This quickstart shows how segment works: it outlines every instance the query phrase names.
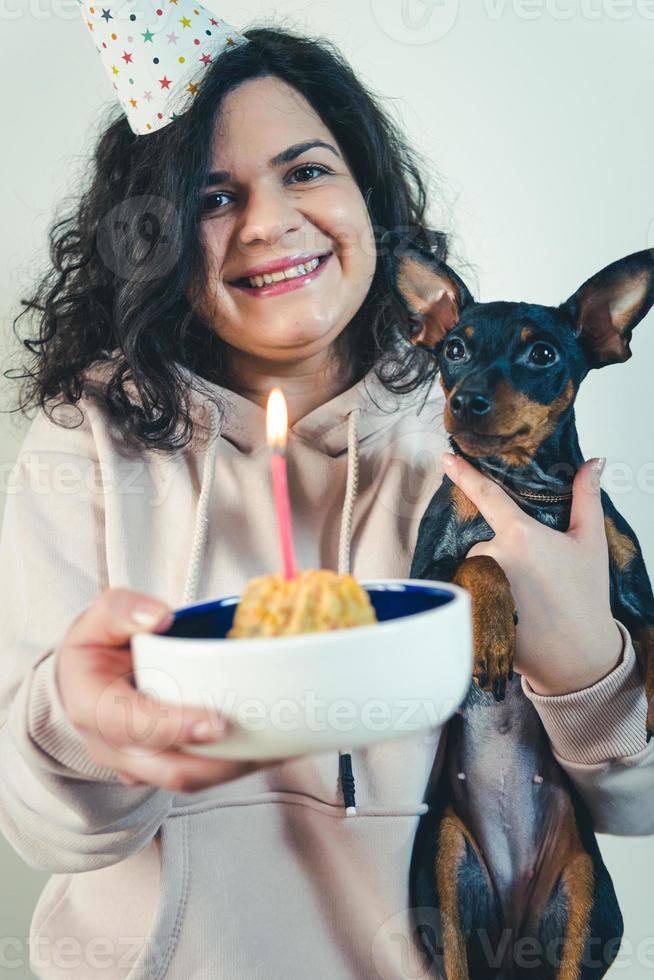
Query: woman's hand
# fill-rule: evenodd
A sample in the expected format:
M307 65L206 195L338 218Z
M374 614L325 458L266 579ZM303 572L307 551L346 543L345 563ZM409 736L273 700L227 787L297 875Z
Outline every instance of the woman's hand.
M591 686L614 669L622 656L622 637L610 609L608 549L599 484L603 460L593 459L582 465L575 476L569 529L566 533L552 529L526 514L500 486L462 458L445 452L441 457L448 477L458 486L478 509L495 533L493 540L473 544L467 555L490 555L497 561L509 579L519 619L516 635L515 669L526 677L536 693L548 695L564 694Z
M97 764L115 769L124 784L149 784L179 792L191 792L225 782L256 769L281 762L277 760L226 760L202 758L179 750L178 746L186 742L207 743L219 739L227 729L227 720L198 706L170 704L148 697L131 683L132 659L129 641L134 632L145 630L155 632L166 630L173 620L172 611L162 602L147 595L122 588L106 589L94 603L76 618L56 652L55 677L61 701L70 721L83 735L88 753ZM196 724L205 725L204 733L195 730Z

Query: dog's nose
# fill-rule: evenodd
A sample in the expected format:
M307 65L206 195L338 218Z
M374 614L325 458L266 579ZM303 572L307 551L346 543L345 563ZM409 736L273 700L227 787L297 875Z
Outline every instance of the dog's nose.
M488 413L491 408L491 400L485 395L478 392L461 392L452 396L450 403L451 411L457 418L474 417L479 417Z

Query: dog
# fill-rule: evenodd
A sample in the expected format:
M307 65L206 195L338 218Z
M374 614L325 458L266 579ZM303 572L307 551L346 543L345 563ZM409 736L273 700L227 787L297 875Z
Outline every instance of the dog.
M444 759L433 807L421 819L415 839L410 874L412 910L425 954L447 980L530 977L534 980L589 980L604 976L618 952L624 925L611 879L601 857L587 808L553 756L546 733L513 668L517 616L508 579L491 556L465 556L474 543L491 539L495 533L462 491L446 475L421 519L410 575L414 578L456 582L470 591L473 621L474 675L466 699L444 732ZM444 422L452 449L497 483L532 517L560 531L569 528L572 480L583 459L577 436L573 406L580 384L590 370L629 359L631 332L654 304L654 250L640 251L613 263L583 283L575 293L557 307L517 302L476 302L462 278L424 246L398 233L388 232L382 238L389 280L418 330L411 341L428 347L436 357L445 398ZM647 741L654 730L654 597L636 535L602 489L601 494L609 552L611 610L631 634L648 700Z

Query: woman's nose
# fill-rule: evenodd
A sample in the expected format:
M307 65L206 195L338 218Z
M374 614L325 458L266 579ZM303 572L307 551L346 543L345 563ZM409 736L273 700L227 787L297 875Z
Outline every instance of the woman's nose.
M242 243L249 246L262 242L273 244L288 232L297 231L302 225L302 217L297 210L282 193L260 190L249 196L243 215L243 223L239 237Z

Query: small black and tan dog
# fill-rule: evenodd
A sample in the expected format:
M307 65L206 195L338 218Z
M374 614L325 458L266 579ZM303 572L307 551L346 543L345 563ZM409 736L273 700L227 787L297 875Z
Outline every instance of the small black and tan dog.
M617 955L624 926L610 876L602 860L587 809L554 757L536 710L525 696L513 667L517 616L507 577L493 557L465 555L474 543L491 539L494 532L472 503L446 475L421 520L411 572L413 578L454 581L471 592L474 653L473 683L462 707L447 726L445 756L432 808L422 819L415 840L411 873L412 906L425 951L447 980L531 977L540 980L587 980L603 976ZM382 238L390 280L418 326L414 341L431 347L437 358L445 398L444 423L453 450L501 485L529 515L558 530L568 530L574 476L583 461L572 404L588 370L629 359L631 331L654 305L654 250L645 250L616 261L583 283L573 295L557 308L520 302L476 302L460 277L425 248L393 232ZM601 494L609 552L611 610L632 635L648 702L647 741L654 730L654 598L636 535L602 489Z

